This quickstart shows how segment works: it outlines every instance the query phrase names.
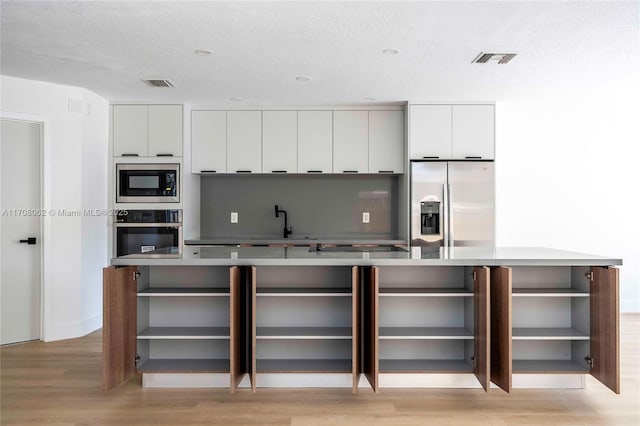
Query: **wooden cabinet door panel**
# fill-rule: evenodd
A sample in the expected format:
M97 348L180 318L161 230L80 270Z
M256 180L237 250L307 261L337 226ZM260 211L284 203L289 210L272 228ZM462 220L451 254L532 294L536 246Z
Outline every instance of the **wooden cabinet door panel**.
M618 394L620 393L620 373L619 304L619 272L618 268L591 267L592 279L590 286L590 299L591 333L590 348L592 364L591 369L591 375L613 391Z
M512 305L511 301L512 285L512 268L504 267L491 268L489 289L490 293L490 346L491 350L490 369L491 381L507 392L511 392L512 384Z
M364 353L363 362L363 371L374 392L378 391L379 356L378 351L379 324L378 317L379 313L378 304L379 270L377 267L370 267L364 281L363 296L363 345L362 349Z
M352 269L352 373L353 379L352 388L352 392L356 394L360 373L360 294L359 290L360 282L360 268L355 265Z
M250 347L247 351L251 353L251 361L249 370L252 392L256 392L256 377L257 369L256 365L257 361L256 330L257 285L256 274L256 267L252 266L248 269L249 276L247 286L250 290L251 297L248 306L247 316L250 321L251 327L251 333L248 340Z
M475 364L474 372L485 391L489 391L490 383L490 296L489 291L490 287L489 268L485 267L474 267L474 357Z
M136 373L135 362L137 351L136 341L137 327L137 290L135 276L137 270L136 266L118 267L112 266L103 269L103 387L105 391L125 382Z
M246 372L243 366L243 350L242 338L244 334L242 329L245 324L242 318L243 311L242 306L242 297L240 275L240 269L237 265L230 268L230 392L234 393Z

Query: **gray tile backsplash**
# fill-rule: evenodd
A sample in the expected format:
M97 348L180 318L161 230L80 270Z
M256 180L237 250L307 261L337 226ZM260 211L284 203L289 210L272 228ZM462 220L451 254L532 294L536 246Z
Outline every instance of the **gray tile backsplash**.
M398 206L399 178L395 175L219 175L201 177L201 237L281 237L285 219L275 217L274 204L287 211L293 231L292 237L344 237L398 239ZM230 223L230 212L238 212L239 220L237 224ZM362 224L362 212L370 212L370 224Z

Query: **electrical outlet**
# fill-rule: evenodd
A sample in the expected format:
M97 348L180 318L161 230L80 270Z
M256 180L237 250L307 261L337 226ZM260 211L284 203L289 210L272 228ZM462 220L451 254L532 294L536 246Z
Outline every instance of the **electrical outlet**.
M231 223L238 223L238 212L231 212L230 219Z
M370 213L368 212L363 212L362 215L362 223L367 224L370 222Z

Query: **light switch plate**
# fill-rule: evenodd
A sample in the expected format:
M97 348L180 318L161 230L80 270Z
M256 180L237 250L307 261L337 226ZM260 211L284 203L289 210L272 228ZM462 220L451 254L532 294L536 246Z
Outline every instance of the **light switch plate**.
M368 212L363 212L362 215L362 223L366 224L370 222L370 213Z
M231 212L230 219L231 223L238 223L238 212Z

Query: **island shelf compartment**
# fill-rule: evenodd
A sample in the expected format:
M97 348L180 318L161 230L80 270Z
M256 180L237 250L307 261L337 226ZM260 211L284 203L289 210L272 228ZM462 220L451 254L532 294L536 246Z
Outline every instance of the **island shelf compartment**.
M201 267L175 268L159 266L140 268L137 283L137 371L143 373L180 372L185 373L230 373L230 280L228 268L205 268Z
M527 375L539 374L536 384L540 386L557 384L561 374L568 386L584 387L584 380L575 381L569 377L577 375L591 374L617 394L619 387L618 269L613 267L565 266L515 266L491 268L491 380L508 393L512 389L514 377L520 385L528 383Z
M357 287L354 283L354 267L319 267L257 267L253 289L253 336L254 342L252 354L254 377L253 382L262 387L281 386L311 386L352 387L355 392L356 380L354 371L357 353L356 343L358 321L354 318L358 311Z
M476 374L482 387L488 388L488 285L488 269L479 267L415 266L406 267L374 267L374 275L378 275L377 289L378 311L378 349L377 372L380 376L380 386L398 386L408 374L424 376L419 386L430 386L437 374L467 374L471 377ZM478 386L478 381L470 380L470 386ZM409 381L416 386L416 380Z

